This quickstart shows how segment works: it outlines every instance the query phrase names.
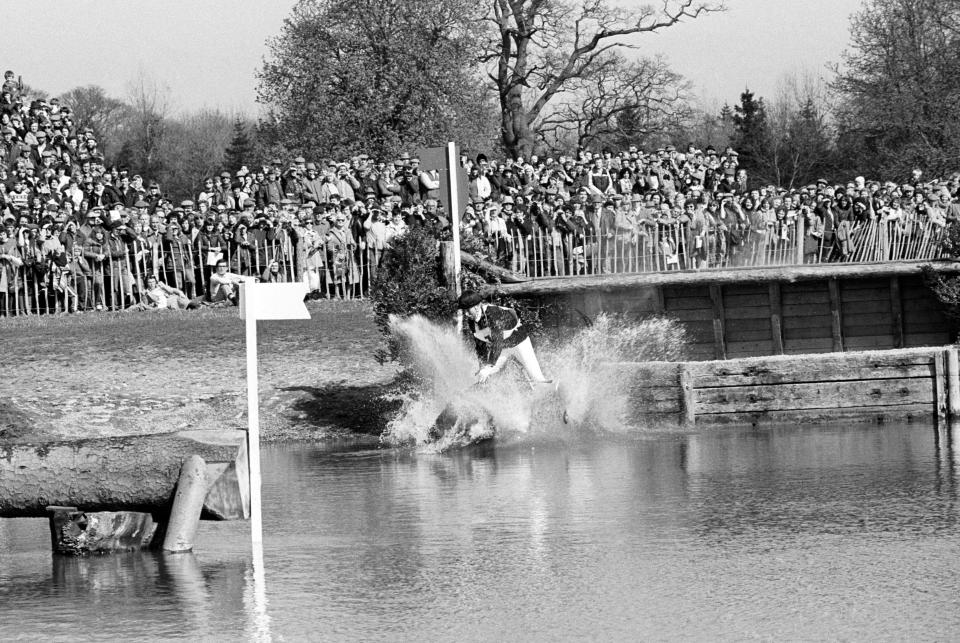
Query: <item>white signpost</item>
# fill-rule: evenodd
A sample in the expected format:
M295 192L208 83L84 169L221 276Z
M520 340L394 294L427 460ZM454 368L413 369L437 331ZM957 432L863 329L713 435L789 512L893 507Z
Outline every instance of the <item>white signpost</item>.
M250 280L240 286L240 317L245 320L248 416L248 451L250 494L250 511L254 590L254 604L256 616L256 639L269 640L269 623L266 612L265 576L263 554L260 454L257 324L257 320L310 319L310 314L303 302L307 292L307 284L300 282L269 284L260 284Z

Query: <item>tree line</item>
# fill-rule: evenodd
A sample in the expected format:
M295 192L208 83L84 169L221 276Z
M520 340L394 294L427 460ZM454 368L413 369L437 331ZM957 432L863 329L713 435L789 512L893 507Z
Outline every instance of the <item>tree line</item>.
M124 98L110 96L102 87L94 85L76 87L60 95L61 103L71 108L77 130L90 129L100 144L106 165L125 168L145 179L158 181L165 194L185 198L195 195L202 189L205 178L229 168L234 171L245 164L251 168L264 161L270 150L263 146L256 121L245 116L207 108L192 112L177 113L174 108L174 100L169 89L143 73L129 83ZM32 87L27 93L31 95L46 95Z
M953 0L867 0L850 22L850 43L841 61L824 73L808 72L785 77L773 96L758 96L747 87L732 103L708 109L698 105L692 86L661 57L646 54L648 36L724 9L722 2L699 0L659 0L657 5L585 0L300 0L284 23L258 73L257 94L263 111L257 120L212 108L176 115L169 90L144 75L132 80L124 98L110 97L98 86L79 87L60 96L73 109L79 126L94 129L108 162L161 182L165 193L195 195L206 176L261 164L274 157L343 158L363 153L386 159L417 148L457 140L468 152L516 156L586 149L699 145L738 149L741 164L755 180L789 187L859 175L899 181L917 167L930 176L957 170L960 143L960 4Z
M458 139L470 151L518 156L581 148L702 144L736 147L741 154L741 165L759 180L789 187L853 173L895 179L918 167L935 174L956 168L960 133L960 42L960 4L952 0L867 0L850 22L850 44L842 60L826 73L787 77L775 96L761 97L746 88L733 104L709 111L697 106L689 83L656 55L644 55L650 35L725 9L722 1L662 0L655 4L575 0L300 0L274 39L259 74L258 97L265 110L258 133L271 145L315 158L347 156L363 152L385 157L417 147Z

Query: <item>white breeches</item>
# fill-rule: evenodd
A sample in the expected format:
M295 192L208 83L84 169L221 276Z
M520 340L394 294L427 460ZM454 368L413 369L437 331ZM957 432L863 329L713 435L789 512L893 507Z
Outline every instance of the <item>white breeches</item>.
M524 369L529 377L535 382L544 382L549 381L544 377L529 337L513 347L503 349L494 367L494 372L501 370L511 358L516 359Z

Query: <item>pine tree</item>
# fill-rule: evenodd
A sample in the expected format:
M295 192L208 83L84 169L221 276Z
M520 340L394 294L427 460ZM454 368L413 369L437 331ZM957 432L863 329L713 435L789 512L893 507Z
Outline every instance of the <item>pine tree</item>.
M733 145L740 154L740 166L752 173L758 168L768 146L768 133L765 104L762 98L757 99L748 88L741 95L741 104L734 106L733 122L736 128Z
M239 170L242 166L250 164L252 161L254 150L253 144L248 135L246 126L238 115L235 121L234 126L234 133L230 143L225 152L224 162L228 170L232 172Z

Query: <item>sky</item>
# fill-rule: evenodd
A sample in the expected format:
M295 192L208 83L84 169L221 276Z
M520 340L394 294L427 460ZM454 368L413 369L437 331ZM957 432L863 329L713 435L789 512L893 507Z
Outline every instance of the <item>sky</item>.
M295 0L162 0L155 2L123 0L0 0L5 20L1 67L14 70L29 85L56 95L79 85L100 84L110 95L125 97L130 81L142 73L171 88L174 109L184 112L209 107L256 116L256 71L268 52L266 40L277 35ZM849 16L860 8L861 0L726 0L728 12L707 16L642 39L642 55L661 54L692 83L703 105L733 104L746 86L760 96L773 96L782 76L802 70L822 74L828 62L837 61L848 43Z

